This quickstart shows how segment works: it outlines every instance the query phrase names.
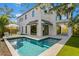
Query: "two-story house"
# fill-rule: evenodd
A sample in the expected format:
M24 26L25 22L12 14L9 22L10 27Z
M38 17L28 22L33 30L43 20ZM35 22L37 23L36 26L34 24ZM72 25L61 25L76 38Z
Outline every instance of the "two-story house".
M51 4L48 6L47 6L44 4L39 4L37 5L28 11L24 13L20 16L17 18L17 23L19 26L19 32L20 30L21 34L34 35L41 37L43 36L47 36L48 34L48 36L61 35L61 34L64 35L68 35L69 34L70 35L71 34L71 30L68 26L68 20L69 22L68 16L70 15L61 15L61 18L55 11L51 10L51 12L49 12L51 8L53 8L52 4Z

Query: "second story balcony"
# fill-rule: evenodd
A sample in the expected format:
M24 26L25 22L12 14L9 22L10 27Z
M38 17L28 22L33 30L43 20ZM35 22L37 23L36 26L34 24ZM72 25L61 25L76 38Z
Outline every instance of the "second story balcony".
M69 20L67 14L66 16L64 15L60 16L57 16L56 18L56 22L68 22Z
M56 22L68 22L70 20L68 19L64 19L60 20L56 20Z

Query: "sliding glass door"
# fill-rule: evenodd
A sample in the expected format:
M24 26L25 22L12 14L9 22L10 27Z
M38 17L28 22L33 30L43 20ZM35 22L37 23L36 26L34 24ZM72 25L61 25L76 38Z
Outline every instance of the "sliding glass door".
M43 25L43 36L48 35L49 35L49 25L45 25L47 24Z
M36 25L31 25L31 33L30 31L31 35L36 35L37 33L37 25L35 24Z

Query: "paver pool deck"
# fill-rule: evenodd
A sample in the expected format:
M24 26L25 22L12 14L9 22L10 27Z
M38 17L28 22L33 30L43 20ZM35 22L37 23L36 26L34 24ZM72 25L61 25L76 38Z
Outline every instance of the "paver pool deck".
M11 56L11 54L7 46L4 41L1 41L2 38L0 38L0 56Z

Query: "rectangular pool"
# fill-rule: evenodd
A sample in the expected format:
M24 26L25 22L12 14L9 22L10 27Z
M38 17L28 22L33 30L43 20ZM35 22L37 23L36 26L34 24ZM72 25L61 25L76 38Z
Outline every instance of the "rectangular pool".
M13 47L17 52L19 55L24 56L36 56L40 54L47 49L59 41L60 41L60 39L54 38L49 37L41 40L36 40L29 38L24 37L20 37L18 38L14 38L8 39L8 40Z

